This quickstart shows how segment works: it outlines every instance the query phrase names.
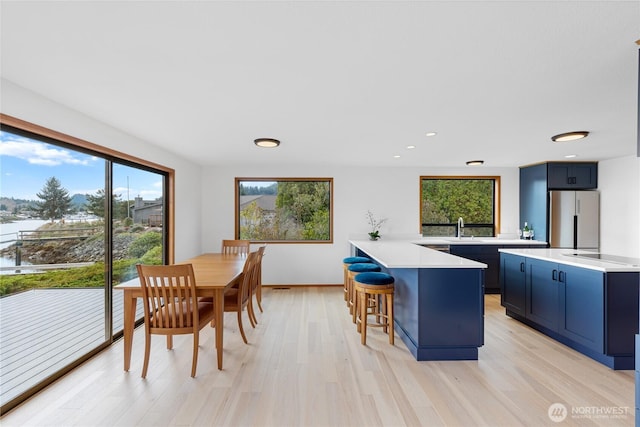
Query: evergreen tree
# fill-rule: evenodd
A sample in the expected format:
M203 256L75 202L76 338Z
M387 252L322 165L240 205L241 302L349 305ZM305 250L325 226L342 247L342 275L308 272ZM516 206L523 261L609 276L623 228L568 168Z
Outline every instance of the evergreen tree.
M44 219L48 218L52 220L61 218L70 210L71 204L71 198L67 190L62 187L60 182L56 177L51 177L46 182L41 192L36 194L37 197L43 201L37 203L36 209L40 217Z
M105 193L104 189L99 189L95 195L86 194L87 202L87 209L95 215L101 218L105 218ZM126 218L127 204L121 200L121 195L115 193L112 197L112 203L115 219L121 219ZM124 213L124 216L121 214Z

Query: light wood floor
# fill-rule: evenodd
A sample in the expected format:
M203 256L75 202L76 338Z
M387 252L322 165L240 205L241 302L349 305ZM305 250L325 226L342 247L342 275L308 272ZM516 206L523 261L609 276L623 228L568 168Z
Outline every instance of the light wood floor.
M243 344L234 315L230 312L225 319L224 371L216 370L213 330L206 328L202 331L197 377L190 378L191 336L176 337L174 351L166 351L163 337L154 337L147 380L140 379L143 350L143 330L136 329L131 372L122 371L123 344L119 342L0 419L1 426L210 426L438 426L497 426L590 425L621 426L634 424L634 372L612 370L556 342L505 316L497 295L486 296L485 344L480 350L479 361L416 362L398 337L392 348L379 328L368 332L367 346L362 346L349 317L340 287L294 288L288 289L264 289L264 313L258 315L259 324L255 330L245 324L250 345ZM549 406L555 403L565 404L569 416L559 425L548 417Z

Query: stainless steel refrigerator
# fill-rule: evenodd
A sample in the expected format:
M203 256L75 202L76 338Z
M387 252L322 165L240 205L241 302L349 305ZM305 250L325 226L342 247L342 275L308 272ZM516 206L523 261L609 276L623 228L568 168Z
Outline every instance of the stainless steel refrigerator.
M599 193L595 191L549 191L549 198L549 211L550 248L599 249Z

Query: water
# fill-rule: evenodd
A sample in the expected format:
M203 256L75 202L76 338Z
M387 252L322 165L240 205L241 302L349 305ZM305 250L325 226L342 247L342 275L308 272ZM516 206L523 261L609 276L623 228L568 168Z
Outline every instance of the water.
M30 231L38 229L39 227L47 222L46 220L30 219L11 222L13 223L4 223L0 224L0 249L6 248L15 242L20 231ZM15 260L10 258L0 257L0 267L11 266L15 266ZM10 270L8 271L0 271L0 274L10 274L14 272ZM22 265L27 265L30 263L22 261Z

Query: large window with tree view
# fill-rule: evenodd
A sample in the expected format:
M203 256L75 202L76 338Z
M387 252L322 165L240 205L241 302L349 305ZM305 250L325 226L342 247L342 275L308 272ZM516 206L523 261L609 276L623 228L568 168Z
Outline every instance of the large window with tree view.
M332 188L333 180L329 178L235 178L236 204L236 238L264 242L308 242L328 243L332 242Z
M58 139L43 134L56 133L33 125L35 132L3 123L0 132L0 158L3 176L0 185L0 310L3 314L0 329L0 378L3 384L0 394L3 409L46 385L47 380L68 369L110 342L123 329L123 310L122 293L112 288L119 283L137 279L135 263L162 264L166 256L165 190L168 173L115 155L107 149L103 152L65 141L76 139L63 135ZM11 320L14 313L19 317L15 322ZM30 349L21 355L21 349Z
M466 176L462 177L434 176L422 176L420 180L421 188L420 194L421 202L421 228L423 236L455 236L459 218L463 218L464 228L464 235L469 237L474 236L495 236L499 226L499 211L500 177L496 176Z

